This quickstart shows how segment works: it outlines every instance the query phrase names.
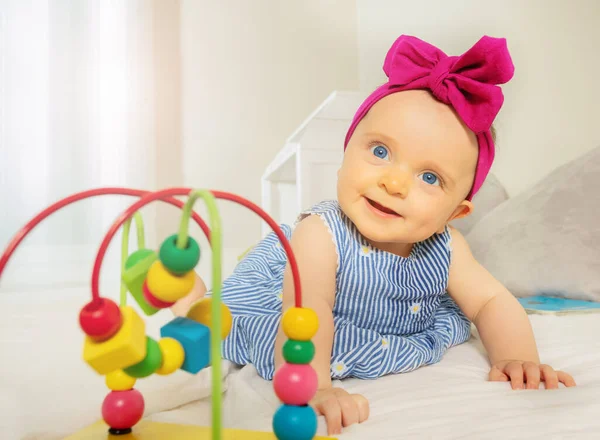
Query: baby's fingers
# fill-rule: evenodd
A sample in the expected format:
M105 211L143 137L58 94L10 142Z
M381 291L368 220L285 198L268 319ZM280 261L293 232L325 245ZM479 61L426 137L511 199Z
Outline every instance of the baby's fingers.
M355 401L358 408L359 418L358 422L361 423L368 419L370 413L370 409L368 400L363 396L359 394L352 394L351 396Z
M547 365L541 365L540 368L542 375L543 380L545 383L545 389L558 389L558 377L557 373L551 366Z
M527 389L538 389L540 382L540 367L536 364L532 362L527 362L523 365L523 369L526 377Z
M558 380L562 383L567 387L574 387L577 385L572 377L572 376L567 373L560 371L556 371Z
M508 376L501 371L498 367L494 366L493 366L489 374L489 381L496 381L505 382L509 380Z
M341 408L342 426L347 427L351 425L359 422L359 410L356 401L350 395L346 395L338 398L339 404Z
M327 424L328 435L339 434L341 433L342 423L342 410L338 402L338 399L334 396L332 396L320 402L316 407L317 413L324 416Z
M524 383L523 376L524 374L523 367L520 363L516 362L508 363L504 369L504 373L510 378L511 382L512 389L523 389L523 381Z

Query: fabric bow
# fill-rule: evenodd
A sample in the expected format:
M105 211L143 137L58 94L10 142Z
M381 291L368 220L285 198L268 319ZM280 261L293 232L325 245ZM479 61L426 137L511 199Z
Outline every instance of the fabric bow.
M504 38L483 37L470 49L461 56L449 56L434 46L415 37L402 35L395 42L388 52L384 64L383 69L389 80L387 86L407 89L428 88L438 100L452 106L467 126L476 134L489 130L504 101L502 90L498 85L508 82L514 74L514 67Z

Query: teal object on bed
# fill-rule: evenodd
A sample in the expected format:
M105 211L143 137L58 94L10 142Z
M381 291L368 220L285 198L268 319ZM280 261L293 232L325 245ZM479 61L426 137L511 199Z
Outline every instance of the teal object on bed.
M600 303L588 301L563 298L553 296L541 295L517 299L526 310L533 311L562 313L575 312L590 312L595 311L600 312Z

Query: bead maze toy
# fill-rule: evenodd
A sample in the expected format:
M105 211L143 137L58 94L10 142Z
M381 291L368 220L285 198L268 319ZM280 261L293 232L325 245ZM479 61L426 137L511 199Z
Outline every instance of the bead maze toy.
M109 391L101 405L102 420L73 435L68 439L186 439L307 440L316 438L317 417L309 402L317 391L317 376L310 364L314 356L314 346L311 340L318 328L317 314L311 309L302 307L302 294L298 268L291 246L276 222L257 205L237 195L221 191L195 190L191 188L171 188L153 192L124 188L98 188L74 194L51 205L32 219L13 237L0 259L0 278L11 256L22 241L41 221L66 206L81 200L102 195L123 195L140 197L116 219L106 234L97 253L91 276L91 300L79 312L79 325L84 334L83 359L97 374L104 376ZM237 203L259 215L274 231L287 255L293 276L295 305L285 312L282 318L282 327L288 339L283 346L284 363L277 371L273 380L274 391L282 403L272 418L273 432L258 432L223 428L221 416L221 343L231 330L232 316L226 305L221 302L222 275L221 270L221 224L216 198ZM207 366L211 366L212 392L212 425L208 427L151 422L143 420L145 406L142 394L134 388L137 381L153 374L168 375L180 370L194 375ZM128 292L144 314L150 316L168 308L192 290L196 277L194 270L200 259L200 246L187 232L191 218L198 224L209 241L212 255L212 294L193 304L185 317L174 317L161 328L159 339L146 334L144 320L127 302ZM168 236L157 251L146 248L140 209L154 201L162 201L183 209L178 233ZM122 225L121 284L119 304L99 293L99 280L103 259L111 241ZM204 200L210 220L210 228L192 208L197 199ZM128 255L129 232L132 220L136 224L138 249ZM184 204L177 196L188 196Z

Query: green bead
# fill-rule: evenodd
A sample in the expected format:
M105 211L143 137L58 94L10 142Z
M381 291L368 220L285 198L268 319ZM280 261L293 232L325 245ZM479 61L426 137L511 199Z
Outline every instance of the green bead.
M315 348L312 341L299 341L288 339L283 346L283 355L286 362L293 364L309 364L313 359L315 352Z
M178 235L174 234L166 239L161 245L159 253L159 258L164 267L172 273L176 275L183 275L195 268L200 258L200 249L197 242L192 237L188 237L186 248L180 249L176 245Z
M138 363L124 369L125 373L132 377L138 378L142 378L152 375L162 364L162 355L159 344L153 339L149 337L146 337L146 355L144 359Z
M132 267L139 262L150 256L154 253L154 251L150 249L138 249L130 255L127 259L125 263L125 269L128 269Z
M143 287L149 268L158 258L158 256L155 251L148 249L139 249L130 255L125 262L125 268L122 274L122 280L125 284L128 290L134 298L141 309L147 316L152 316L160 310L148 304L143 293Z

